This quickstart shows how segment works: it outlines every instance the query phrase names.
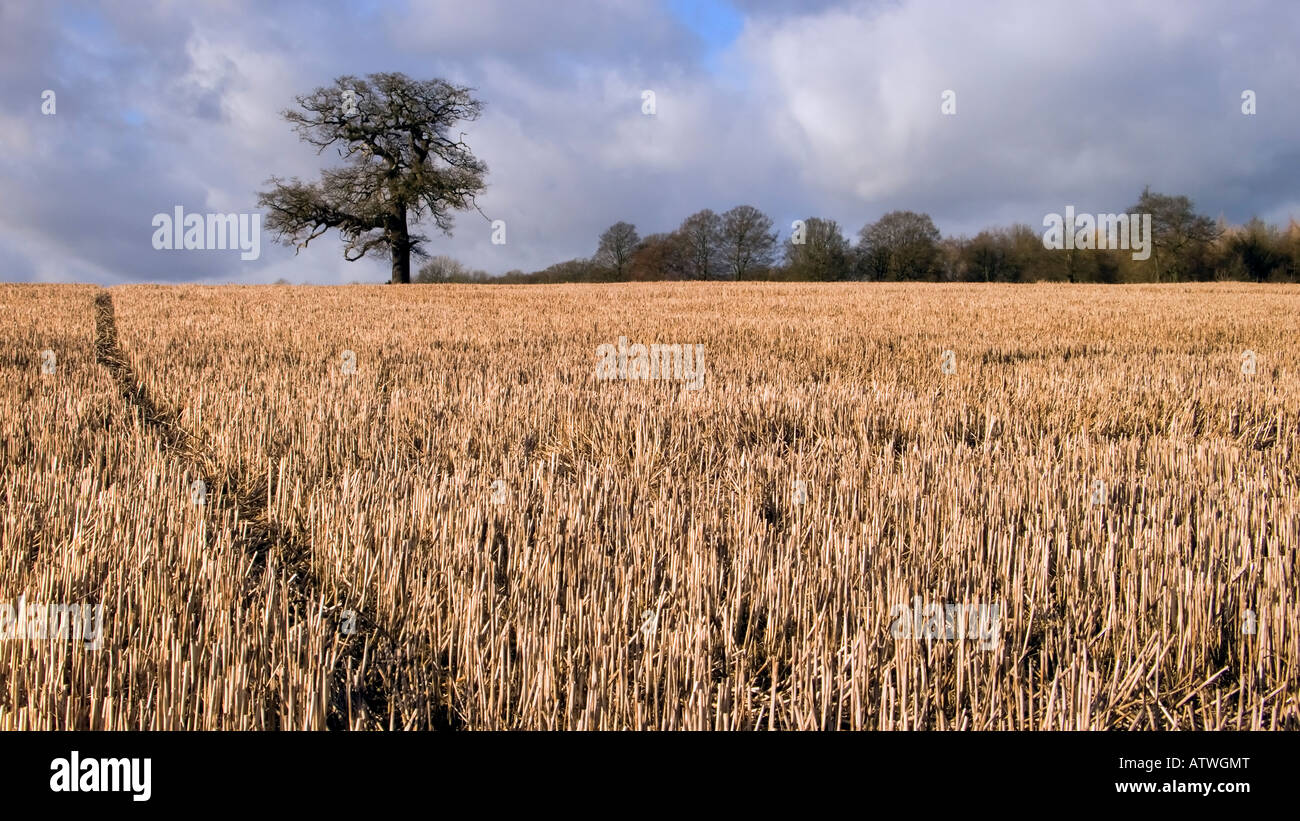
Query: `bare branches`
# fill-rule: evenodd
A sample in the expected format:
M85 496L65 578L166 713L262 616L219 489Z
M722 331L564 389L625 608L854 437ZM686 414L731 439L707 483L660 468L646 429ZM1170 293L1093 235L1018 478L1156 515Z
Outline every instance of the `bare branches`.
M259 194L258 205L268 211L265 224L277 241L292 245L296 253L307 246L310 242L331 228L343 226L348 222L348 215L330 206L320 186L304 183L295 178L286 183L273 176L269 182L273 190Z
M487 166L472 154L462 130L454 140L449 135L456 121L478 119L482 104L471 96L471 89L436 80L417 82L399 73L378 73L363 79L348 75L338 78L334 85L297 97L298 109L282 113L302 140L316 147L318 154L333 146L348 165L323 171L319 184L271 180L272 189L259 195L259 203L270 211L267 224L278 240L300 249L331 228L337 228L345 242L345 258L351 260L389 248L397 264L397 255L424 254L420 246L428 238L410 233L408 223L431 217L441 232L451 233L453 212L478 207L474 196L484 190Z

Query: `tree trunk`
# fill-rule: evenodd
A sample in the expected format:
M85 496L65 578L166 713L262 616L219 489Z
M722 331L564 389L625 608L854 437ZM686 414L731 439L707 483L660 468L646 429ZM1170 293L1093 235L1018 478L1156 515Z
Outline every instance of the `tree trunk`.
M400 213L390 218L390 225L389 234L391 254L391 284L407 284L411 283L410 266L410 239L405 208Z

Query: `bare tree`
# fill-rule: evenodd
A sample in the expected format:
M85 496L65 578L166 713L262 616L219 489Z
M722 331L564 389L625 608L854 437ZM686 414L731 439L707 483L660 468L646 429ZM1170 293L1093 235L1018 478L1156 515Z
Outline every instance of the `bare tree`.
M850 251L848 242L844 237L837 222L833 220L811 217L804 221L803 237L792 236L784 243L784 257L788 275L791 279L824 281L846 279L850 273Z
M410 283L410 255L424 256L420 247L428 238L411 232L411 226L430 216L445 234L451 233L453 211L475 207L475 196L484 189L485 164L474 157L460 135L453 140L450 128L459 121L478 119L481 106L468 89L439 80L416 82L399 73L378 73L363 79L343 75L333 85L296 98L300 110L282 112L303 140L317 147L319 154L332 145L347 162L343 167L324 169L317 184L271 177L271 190L259 193L259 206L268 210L266 224L278 240L299 250L330 229L337 229L345 243L344 256L351 262L368 255L390 255L392 283Z
M742 204L724 213L721 218L724 259L728 271L736 281L756 271L770 267L773 261L777 238L777 234L771 230L773 226L772 220L756 208Z
M859 264L866 277L876 279L928 279L933 277L937 270L940 234L928 214L906 211L895 211L883 215L879 221L867 225L860 231L858 248Z
M1174 196L1155 193L1146 186L1131 213L1152 215L1152 241L1156 281L1161 281L1168 272L1175 281L1193 274L1205 264L1204 259L1210 246L1220 234L1213 220L1206 216L1196 214L1191 200L1185 196Z
M466 281L470 273L469 269L455 258L445 255L432 256L419 270L414 281L418 283L434 283L460 281Z
M626 222L617 222L601 235L597 252L595 256L596 261L604 267L613 271L616 279L623 279L628 265L640 242L635 226Z
M628 278L635 281L656 280L680 280L690 278L690 261L689 248L685 238L680 232L669 232L649 235L640 242L628 266Z
M688 277L694 279L716 279L723 273L722 220L712 209L704 209L688 217L682 224L678 232L682 237L685 244L688 257Z

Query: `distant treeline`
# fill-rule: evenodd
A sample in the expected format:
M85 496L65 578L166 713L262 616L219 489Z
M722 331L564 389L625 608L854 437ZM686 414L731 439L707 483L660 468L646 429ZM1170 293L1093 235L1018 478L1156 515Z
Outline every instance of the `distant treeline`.
M1132 250L1076 248L1053 250L1044 246L1043 229L1022 224L985 230L972 237L942 237L928 214L894 210L862 228L852 246L835 220L807 217L780 243L771 218L752 206L742 205L721 214L706 209L688 217L676 230L641 237L631 223L617 222L601 235L592 258L569 260L532 273L515 270L500 276L470 270L449 256L432 257L419 271L416 282L517 283L597 282L675 280L878 281L979 281L1160 282L1217 280L1300 281L1300 225L1292 218L1284 230L1255 218L1238 227L1196 213L1189 197L1157 194L1147 188L1129 214L1151 214L1150 250L1147 259L1135 259Z

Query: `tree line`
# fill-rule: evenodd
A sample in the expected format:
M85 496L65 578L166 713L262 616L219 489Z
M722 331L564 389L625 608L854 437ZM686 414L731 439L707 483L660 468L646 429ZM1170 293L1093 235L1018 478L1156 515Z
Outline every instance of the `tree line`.
M1046 248L1040 230L1023 224L984 230L973 237L942 237L928 214L895 210L862 227L852 245L835 220L813 217L798 221L782 243L770 217L751 205L741 205L720 214L706 208L686 218L677 229L641 237L633 224L618 221L601 234L593 257L565 261L531 273L515 270L497 278L445 256L429 258L414 278L418 282L577 282L655 280L896 280L997 281L1063 280L1080 282L1173 281L1222 279L1295 281L1300 278L1300 226L1292 219L1284 230L1255 218L1238 227L1197 214L1189 197L1158 194L1146 188L1129 213L1151 215L1150 255L1137 260L1129 250L1096 250L1100 243L1066 243L1060 251ZM325 169L315 183L272 176L258 198L273 238L300 251L328 231L338 231L348 261L380 255L390 259L392 284L411 282L411 256L423 259L427 238L414 230L425 219L449 235L455 212L477 208L476 198L485 188L486 165L473 155L455 124L478 119L482 106L469 89L440 79L418 82L400 73L375 73L362 78L347 75L296 99L299 109L281 112L301 138L320 152L332 147L346 161L342 167Z
M1054 250L1044 247L1042 230L1023 224L986 229L973 236L942 237L929 215L906 210L892 211L860 228L852 245L836 220L812 217L800 221L782 242L771 218L753 206L741 205L720 214L706 208L686 218L677 229L641 237L633 224L619 221L601 233L593 256L565 261L531 273L515 270L499 276L471 270L448 256L433 257L420 270L416 282L471 282L532 283L676 280L885 281L977 281L1162 282L1215 280L1300 281L1300 224L1291 219L1285 230L1256 218L1239 227L1197 213L1189 197L1159 194L1146 188L1128 213L1151 214L1151 254L1136 261L1131 250L1084 248Z

